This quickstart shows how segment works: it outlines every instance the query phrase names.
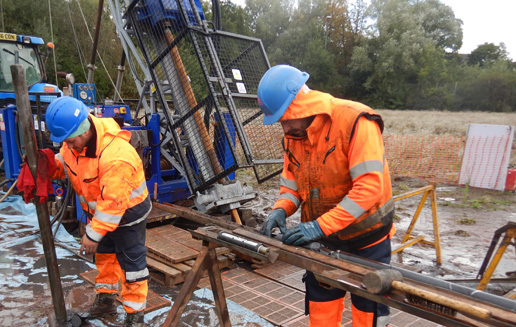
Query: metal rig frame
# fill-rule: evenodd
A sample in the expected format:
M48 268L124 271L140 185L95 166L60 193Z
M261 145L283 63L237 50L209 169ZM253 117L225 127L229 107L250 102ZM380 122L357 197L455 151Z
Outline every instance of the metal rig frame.
M161 160L186 179L191 194L206 191L216 183L225 184L238 168L253 167L258 182L262 182L280 173L283 161L281 145L279 141L282 131L278 123L267 127L261 123L262 114L259 108L256 94L260 79L270 66L260 39L238 35L210 28L198 0L108 0L108 4L129 65L140 96L139 102L134 114L133 121L149 120L154 113L159 115L160 136L159 140ZM140 108L144 108L145 113L140 113Z

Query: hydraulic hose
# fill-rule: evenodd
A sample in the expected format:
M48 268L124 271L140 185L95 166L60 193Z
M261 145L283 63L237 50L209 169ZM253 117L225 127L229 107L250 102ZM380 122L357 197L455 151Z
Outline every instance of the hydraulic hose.
M0 187L1 187L5 184L9 182L11 182L14 180L12 179L7 179L0 182ZM1 167L1 163L0 165ZM3 160L2 161L3 163Z
M57 224L53 234L54 239L56 235L63 218L66 212L66 209L70 200L70 199L74 193L70 180L68 180L67 187L68 192L67 193L63 202L56 215L51 222L51 226L53 225L56 220Z

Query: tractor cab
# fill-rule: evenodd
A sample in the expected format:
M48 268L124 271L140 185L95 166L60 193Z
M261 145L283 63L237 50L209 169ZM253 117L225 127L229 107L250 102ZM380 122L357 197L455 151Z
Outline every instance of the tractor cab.
M35 94L30 97L30 101L36 101L36 94L40 94L40 102L51 102L57 96L45 96L44 93L61 93L57 86L46 83L46 76L41 53L38 46L44 44L43 39L38 37L21 35L6 33L0 33L0 107L4 107L10 104L14 104L15 95L10 66L14 64L20 64L24 68L27 85L29 92Z

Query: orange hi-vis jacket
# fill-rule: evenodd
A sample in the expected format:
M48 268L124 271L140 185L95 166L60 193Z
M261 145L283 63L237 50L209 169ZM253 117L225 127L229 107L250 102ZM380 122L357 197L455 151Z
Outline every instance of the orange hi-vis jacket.
M302 202L301 222L316 220L326 236L337 235L339 239L352 242L377 234L381 229L385 231L382 237L396 230L392 222L394 207L389 170L385 157L382 137L383 123L381 117L370 108L360 103L335 98L329 94L311 90L305 93L301 90L280 120L288 120L316 116L306 131L307 137L295 137L286 135L284 139L284 165L280 180L280 196L273 209L283 208L289 216L293 214Z
M108 118L98 118L88 115L96 130L96 148L94 152L86 148L79 154L64 142L59 154L56 155L56 171L53 178L58 179L69 178L84 211L91 220L86 229L86 233L91 240L98 242L109 232L113 231L120 225L134 225L146 218L150 209L148 205L140 205L148 196L148 192L142 162L136 151L130 143L131 133L125 130L121 130L115 120Z

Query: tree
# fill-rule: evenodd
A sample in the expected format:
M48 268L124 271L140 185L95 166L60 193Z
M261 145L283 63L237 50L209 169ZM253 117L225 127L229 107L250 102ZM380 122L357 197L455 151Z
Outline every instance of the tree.
M335 55L337 68L339 72L344 74L345 70L351 59L352 51L364 29L365 23L365 1L359 0L353 5L350 9L347 0L333 0L327 2L326 9L326 15L323 17L325 29L325 45L327 44L331 52Z
M474 50L471 53L468 57L468 65L478 65L481 67L490 66L494 64L495 62L503 60L504 61L508 61L508 56L506 48L504 43L500 43L499 47L492 43L487 43L487 42L481 45L480 45Z
M289 64L307 72L311 75L307 85L315 89L322 89L337 95L342 87L342 79L337 70L335 56L331 52L328 45L329 41L326 32L325 19L327 6L325 0L300 0L296 8L285 8L287 12L292 12L287 29L278 35L268 47L267 51L271 64Z
M248 23L251 19L247 11L242 7L235 4L228 0L229 1L222 1L220 4L221 10L222 30L238 34L247 35L252 35L252 32Z
M353 49L352 61L350 65L350 75L362 84L365 90L364 95L371 105L390 108L404 108L411 103L406 101L417 92L420 79L428 77L428 72L431 67L445 67L445 50L454 52L461 44L462 35L460 20L456 19L450 8L436 0L373 0L369 9L370 17L374 20L374 24L363 43ZM447 74L433 74L432 78L444 78ZM430 84L435 86L435 81ZM360 87L355 85L355 89Z
M273 44L278 37L288 29L291 19L291 14L293 6L293 0L246 0L246 8L248 12L250 21L246 22L255 36L261 38L265 48L267 50L271 44Z
M69 1L63 0L37 1L23 0L4 2L3 8L6 32L38 36L42 38L47 42L52 41L55 45L55 52L48 58L46 66L48 81L62 87L65 81L56 78L56 70L75 74L77 82L86 82L86 66L91 59L92 45L92 38L96 21L98 1L94 0ZM117 73L117 67L121 58L122 48L105 4L101 25L101 30L99 35L98 50L101 58L97 57L95 77L94 81L97 87L100 101L107 96L112 97L114 89L112 81ZM129 85L134 84L127 78L124 89L134 94L134 87ZM107 70L104 69L103 61Z

